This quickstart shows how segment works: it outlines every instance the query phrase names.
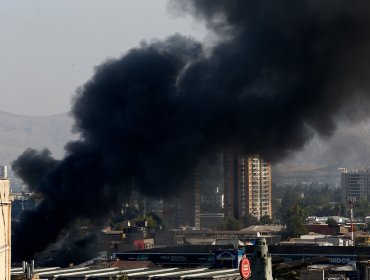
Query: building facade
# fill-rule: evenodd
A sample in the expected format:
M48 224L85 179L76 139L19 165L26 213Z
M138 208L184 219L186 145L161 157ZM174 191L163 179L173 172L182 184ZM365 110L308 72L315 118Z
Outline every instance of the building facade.
M232 153L224 153L224 209L225 217L232 217L239 219L246 215L250 214L259 219L263 216L268 215L271 217L272 213L271 204L271 165L259 156L248 156Z
M10 184L9 179L0 179L0 205L1 209L0 211L1 215L0 228L0 279L11 280L10 274L11 260L11 209L12 195L10 189Z
M183 183L176 195L168 196L163 197L163 220L165 224L168 228L191 227L198 229L201 227L200 222L200 169L198 164L194 170L192 178Z
M366 199L370 198L370 167L363 167L365 168L353 169L344 168L340 169L341 173L341 184L342 196L343 202L347 201L350 199L355 201L361 199L361 198Z
M8 178L8 167L6 165L2 165L1 167L0 165L0 179L4 179Z
M219 186L216 186L214 190L206 192L202 192L200 197L201 213L218 213L222 212L223 207L224 197L223 193L221 193Z

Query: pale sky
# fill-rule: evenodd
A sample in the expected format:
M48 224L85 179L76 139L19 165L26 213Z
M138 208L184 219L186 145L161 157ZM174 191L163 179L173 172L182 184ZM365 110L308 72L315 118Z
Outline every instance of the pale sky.
M148 40L157 38L162 39L177 32L186 35L193 36L202 41L206 33L204 26L189 17L177 17L167 11L167 0L15 0L0 0L0 111L25 115L37 115L41 116L61 113L69 111L71 106L71 99L77 88L92 76L94 67L108 58L120 57L129 49L138 45L143 39Z

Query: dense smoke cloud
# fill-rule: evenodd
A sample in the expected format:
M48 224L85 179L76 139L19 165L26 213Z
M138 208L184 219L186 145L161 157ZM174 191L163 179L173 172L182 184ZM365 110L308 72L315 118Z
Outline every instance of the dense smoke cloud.
M110 210L130 194L131 187L134 186L146 193L158 195L176 188L193 167L198 151L192 148L198 137L190 132L191 127L186 118L188 112L177 110L182 106L178 98L177 81L188 60L198 59L202 53L200 45L180 36L174 36L163 42L156 42L131 51L120 60L106 62L97 69L94 77L83 86L77 95L72 111L76 121L75 129L81 133L82 140L69 143L66 148L66 157L59 161L53 159L47 151L27 150L13 164L13 169L29 186L31 190L42 194L43 199L35 211L25 213L14 231L13 246L14 258L30 259L34 253L42 251L52 242L57 241L63 231L73 226L81 220L100 222L108 216Z
M311 1L239 1L196 0L170 3L206 21L213 32L218 32L219 42L206 56L201 45L193 40L176 35L165 40L143 45L128 52L122 59L108 61L97 68L94 76L78 91L72 110L75 121L75 128L82 136L81 141L72 142L66 147L67 155L62 161L54 160L47 152L27 151L14 162L13 169L33 190L42 193L44 199L35 211L26 213L15 230L13 247L17 257L28 258L57 240L61 233L82 219L98 222L104 219L112 208L124 198L133 186L146 194L158 195L174 191L191 174L197 161L203 157L226 149L261 154L267 159L276 160L301 147L309 140L314 131L323 135L330 135L335 129L335 120L339 113L353 119L366 108L370 90L368 63L370 56L370 4L364 1L353 3L342 1L315 2Z

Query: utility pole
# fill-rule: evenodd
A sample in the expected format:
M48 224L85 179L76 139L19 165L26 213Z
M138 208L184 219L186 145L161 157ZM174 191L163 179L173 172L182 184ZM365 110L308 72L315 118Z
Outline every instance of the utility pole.
M350 213L351 229L351 234L352 246L356 245L355 244L354 233L353 214L353 210L354 200L355 202L354 198L351 198L351 196L348 200L348 205L350 209Z

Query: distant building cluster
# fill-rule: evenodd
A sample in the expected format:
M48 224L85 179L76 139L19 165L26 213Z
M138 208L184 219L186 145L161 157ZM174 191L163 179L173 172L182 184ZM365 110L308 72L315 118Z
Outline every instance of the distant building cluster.
M183 187L181 192L174 197L165 197L163 201L163 216L165 220L171 228L177 228L181 226L185 226L192 227L196 229L207 226L213 227L224 220L224 218L231 218L240 219L247 215L251 215L259 219L264 216L272 216L271 197L271 164L257 155L245 155L234 153L224 153L222 159L222 170L217 171L222 174L220 181L222 180L223 188L223 194L217 183L208 191L203 190L205 184L203 179L208 176L200 164L195 168L192 180Z
M110 279L124 274L129 279L161 278L165 276L172 279L239 279L238 268L241 258L248 257L256 262L255 249L262 241L270 253L260 254L276 261L272 266L266 266L276 275L280 272L293 271L303 279L345 279L354 275L363 275L363 279L369 279L370 271L369 260L370 233L362 230L369 221L370 217L366 217L364 222L341 216L308 216L302 224L304 231L293 238L285 239L287 226L274 224L264 225L254 225L238 230L220 229L216 226L227 218L241 219L248 214L260 220L264 216L271 216L271 165L259 156L224 153L215 166L204 166L200 163L194 167L193 174L176 196L150 200L138 192L132 192L128 203L118 210L122 215L127 214L129 210L142 209L142 213L156 214L138 218L134 215L126 220L119 222L119 227L108 226L98 235L96 248L102 255L77 266L64 269L54 268L45 270L31 267L31 272L37 273L45 279L76 279L80 277ZM342 189L345 198L368 198L368 180L367 176L370 172L366 169L344 169L342 173ZM33 194L24 191L14 194L13 211L19 213L35 205L37 199ZM148 223L156 216L163 218L167 228ZM24 268L16 267L11 270L13 276L25 275ZM219 175L217 180L213 180L215 176L208 176L211 169ZM80 232L90 229L81 226ZM53 252L64 248L53 248ZM275 279L288 279L283 277Z
M217 156L217 159L206 162L200 162L194 166L193 175L185 182L181 182L182 186L176 188L180 190L173 196L164 196L162 200L150 199L137 192L133 191L127 205L142 210L147 213L155 213L162 218L168 228L189 228L198 229L205 228L214 229L223 224L226 218L234 218L240 221L244 216L251 215L258 219L264 216L272 216L271 197L271 165L258 155L245 155L236 153L226 152ZM38 202L34 195L26 192L22 188L21 192L14 194L13 212L12 216L13 220L18 219L22 211L34 208ZM7 166L0 166L0 178L8 178Z

